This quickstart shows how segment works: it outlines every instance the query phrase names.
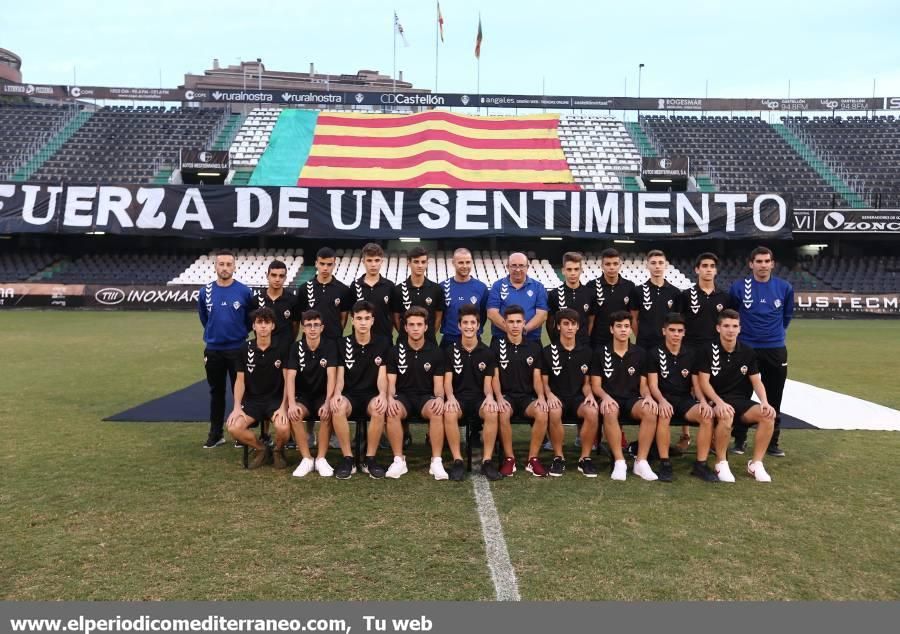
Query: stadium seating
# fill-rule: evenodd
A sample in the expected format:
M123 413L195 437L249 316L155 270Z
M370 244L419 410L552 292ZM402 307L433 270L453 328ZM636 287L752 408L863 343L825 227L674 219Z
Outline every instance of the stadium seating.
M151 285L165 284L167 280L187 266L194 256L189 254L171 253L128 253L89 254L71 259L63 259L43 281L58 283L111 284Z
M48 182L115 183L148 183L163 165L177 166L179 149L212 147L218 133L226 121L226 111L218 109L196 108L133 107L115 106L100 109L52 156L33 175L33 180Z
M0 176L7 181L34 155L78 113L78 108L39 105L35 104L17 105L0 104Z
M703 117L681 116L667 117L654 115L641 117L641 127L664 156L690 156L692 173L708 173L721 191L756 192L778 192L794 194L797 206L827 207L844 204L843 200L814 169L797 154L772 126L757 117Z
M0 282L23 282L34 276L47 267L60 256L54 254L41 252L23 251L0 254Z
M900 291L900 256L868 256L846 257L821 256L804 264L804 269L827 287L844 292L871 293L887 293Z
M621 190L622 186L620 175L624 173L639 175L641 167L641 155L626 130L623 122L612 117L588 115L561 115L558 131L562 147L576 183L585 188L592 189Z
M267 146L271 135L282 109L277 107L256 107L249 113L230 148L232 162L233 166L248 166L255 167Z
M846 170L858 184L858 190L866 194L896 194L900 189L900 121L893 116L882 116L870 118L861 116L851 116L846 118L836 117L787 117L783 119L786 126L808 145L814 148L820 156L833 160Z
M646 255L643 251L638 253L622 253L622 265L620 271L620 276L637 284L644 284L649 278L649 272L645 265ZM585 282L603 275L600 253L589 252L584 254L585 258L583 265L582 281ZM685 276L677 265L673 261L667 269L665 278L669 283L681 289L688 288L693 284L693 280Z
M267 287L267 272L269 263L277 258L287 265L286 286L291 286L303 266L303 249L286 248L288 249L232 249L231 252L235 254L236 266L234 278L249 286L260 287ZM211 251L196 258L179 271L175 271L167 283L173 285L186 284L184 285L205 284L215 277L215 251Z

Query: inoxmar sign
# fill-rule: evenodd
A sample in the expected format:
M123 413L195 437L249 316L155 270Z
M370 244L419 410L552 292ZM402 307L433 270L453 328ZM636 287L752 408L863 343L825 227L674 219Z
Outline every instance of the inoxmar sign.
M300 187L89 186L0 183L0 233L81 233L101 231L114 234L190 236L291 235L314 238L360 237L389 239L403 236L428 238L511 236L633 237L638 238L788 238L791 234L791 198L775 193L635 193L618 191L391 189L317 189Z

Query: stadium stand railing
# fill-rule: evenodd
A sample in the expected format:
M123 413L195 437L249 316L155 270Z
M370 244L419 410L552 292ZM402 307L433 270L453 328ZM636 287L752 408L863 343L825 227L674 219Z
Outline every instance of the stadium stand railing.
M58 134L82 111L78 107L66 106L53 106L32 104L22 105L0 104L0 180L23 180L22 171L47 145Z

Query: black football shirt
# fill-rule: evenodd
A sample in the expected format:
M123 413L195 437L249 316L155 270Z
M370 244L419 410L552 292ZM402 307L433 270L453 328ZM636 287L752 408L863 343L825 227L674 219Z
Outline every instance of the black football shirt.
M729 306L729 294L723 291L715 290L711 293L707 293L695 285L681 292L679 298L679 311L685 319L686 333L684 341L687 345L694 347L704 346L718 339L719 335L716 329L719 313Z
M262 401L268 403L281 400L283 396L284 381L283 376L283 362L281 353L273 344L262 351L257 345L255 340L247 341L240 357L238 371L243 372L245 389L244 396L244 401Z
M585 377L589 375L592 358L592 350L586 345L577 343L572 350L567 349L562 343L552 343L543 349L542 374L547 377L550 389L561 401L576 400L580 402L583 398L582 390Z
M752 397L753 389L749 377L759 373L755 352L749 347L738 342L733 352L728 352L724 349L719 341L710 344L702 349L704 353L699 356L695 371L710 374L710 385L721 398L748 398Z
M638 346L630 344L624 356L619 356L614 350L613 345L608 344L595 351L591 364L591 375L601 377L601 387L608 394L614 398L621 399L635 398L640 396L640 387L641 377L644 372L645 358L645 351Z
M451 373L454 396L459 400L484 399L484 378L493 376L494 371L497 366L494 352L479 339L475 348L469 351L459 342L455 342L445 349L445 372Z
M661 333L664 320L668 313L677 312L680 293L679 289L666 281L662 286L658 286L649 281L632 289L629 301L629 310L638 310L638 328L637 345L646 349L659 345L663 343L663 337Z
M683 344L678 354L673 354L664 344L649 351L646 360L646 374L657 374L658 386L663 395L667 398L683 399L691 396L692 386L692 374L695 364L695 350Z
M282 359L286 360L291 344L294 339L293 332L293 323L300 320L300 313L297 296L285 289L279 297L273 300L268 294L267 289L259 289L254 291L254 310L264 307L271 308L275 316L275 328L272 334L272 342L282 355Z
M373 397L378 392L377 379L380 368L387 363L387 359L391 346L390 338L373 336L368 344L358 344L355 334L351 334L341 339L338 351L339 357L339 366L344 366L344 386L342 391L344 395Z
M316 350L311 350L303 337L302 337L292 345L286 369L297 371L295 382L295 393L297 397L302 397L311 401L326 396L327 386L327 369L338 365L337 347L334 341L322 337Z
M387 369L388 374L396 375L395 389L397 394L407 394L415 396L434 395L434 377L443 377L444 371L444 352L433 342L426 340L421 350L415 350L405 340L400 340L391 350L388 356Z
M374 323L371 334L385 337L392 340L393 336L393 326L390 303L395 284L381 275L373 287L365 283L365 276L363 275L354 282L352 289L354 296L354 302L364 300L373 304L375 312L374 317Z
M532 340L524 340L519 344L514 344L503 338L497 337L491 340L491 348L497 359L502 395L513 397L535 396L533 373L535 369L541 370L542 350L539 342Z
M574 310L580 315L580 324L578 332L578 340L586 343L589 339L589 332L588 323L592 305L595 298L595 292L592 284L580 284L575 288L571 288L565 283L555 289L548 291L548 313L556 319L556 313L560 310L566 308ZM559 338L559 333L557 328L555 332L548 333L551 339L555 340ZM555 324L558 326L558 319Z
M298 288L298 296L300 313L312 309L317 310L322 316L324 328L323 336L336 342L343 335L343 328L341 324L341 314L349 311L355 301L355 297L348 286L334 278L327 284L323 284L313 278Z
M400 314L401 320L401 335L406 335L402 331L403 315L410 307L415 306L423 308L428 311L426 338L431 341L436 341L436 318L435 311L442 311L444 306L444 295L442 287L438 284L426 278L421 288L414 286L409 278L394 286L391 302L391 312Z
M610 314L619 311L629 312L630 294L635 287L634 283L620 276L616 284L609 284L602 276L589 283L594 290L594 294L591 309L595 317L591 337L591 347L595 349L612 341L612 336L610 332Z

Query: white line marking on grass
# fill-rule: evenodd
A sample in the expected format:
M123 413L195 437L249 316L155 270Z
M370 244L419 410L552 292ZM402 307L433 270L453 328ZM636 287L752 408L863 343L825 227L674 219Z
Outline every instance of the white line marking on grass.
M514 569L511 563L499 516L493 498L488 480L479 474L472 476L475 498L484 540L488 566L490 570L497 601L521 601Z

